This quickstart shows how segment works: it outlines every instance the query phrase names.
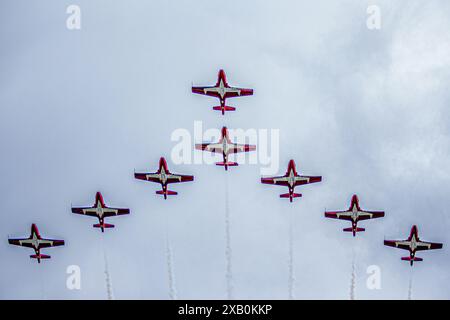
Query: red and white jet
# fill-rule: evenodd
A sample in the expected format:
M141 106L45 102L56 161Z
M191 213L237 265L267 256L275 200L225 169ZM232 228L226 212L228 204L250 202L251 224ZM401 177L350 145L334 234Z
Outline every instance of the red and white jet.
M99 221L99 224L94 224L93 227L96 228L100 228L103 233L105 228L114 228L114 225L105 223L104 220L107 217L129 214L130 210L127 208L114 208L106 206L104 202L102 194L100 192L96 192L95 203L92 207L72 207L72 213L74 213L88 216L97 217Z
M411 256L407 257L402 257L401 260L405 261L409 261L412 267L414 261L423 261L423 258L415 257L416 251L424 250L441 249L444 245L441 243L436 243L421 241L418 235L418 230L415 224L411 229L410 234L407 240L384 240L384 245L398 248L406 250L409 250Z
M167 199L167 195L177 195L177 192L168 190L167 185L171 183L176 183L192 181L195 179L192 175L182 175L171 173L168 168L165 158L161 156L159 163L159 169L154 173L135 173L134 175L136 179L138 179L153 182L160 183L163 189L156 191L156 194L164 195L164 199Z
M271 184L275 185L286 186L289 188L289 192L284 194L280 194L280 198L289 198L291 203L293 200L293 198L301 197L302 195L298 193L294 193L294 188L297 186L312 183L320 182L323 178L320 176L308 176L298 175L296 169L294 160L290 159L287 170L285 176L279 176L273 177L261 178L261 183L266 184Z
M195 146L196 150L207 151L214 153L222 153L223 158L223 162L216 163L216 165L225 167L227 171L229 166L238 166L238 162L231 162L227 159L230 154L234 154L242 152L247 152L257 150L255 145L242 144L238 144L231 142L228 133L228 129L224 126L221 131L221 137L217 143L210 143L196 144Z
M220 70L218 76L217 82L215 86L197 87L192 86L192 92L194 93L211 96L219 98L220 102L220 106L213 107L214 110L220 110L224 116L225 111L234 111L235 109L234 107L226 106L225 104L226 98L253 95L253 89L248 89L232 87L229 86L226 80L226 76L224 70Z
M21 246L30 248L34 249L35 253L34 255L30 255L30 258L35 259L40 263L42 259L48 259L52 256L39 253L41 249L51 247L64 245L64 240L46 239L41 237L37 228L36 224L32 224L31 229L31 235L27 238L12 239L8 239L9 244Z
M371 219L384 217L385 213L382 211L370 211L362 210L359 205L359 201L357 195L353 195L351 201L349 209L345 211L329 211L325 212L325 217L329 218L345 220L351 221L352 227L343 229L344 232L352 232L354 237L357 232L365 231L365 228L361 228L357 227L358 221Z

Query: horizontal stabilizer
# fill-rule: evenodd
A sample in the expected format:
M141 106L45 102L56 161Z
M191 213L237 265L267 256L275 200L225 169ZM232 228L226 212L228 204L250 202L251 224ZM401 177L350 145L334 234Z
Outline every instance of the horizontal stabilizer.
M113 224L109 224L106 223L102 224L94 224L93 227L98 228L114 228L114 225Z
M280 194L280 198L289 198L291 197L289 193L284 193L286 194ZM297 193L293 193L292 196L292 198L297 198L302 197L302 194Z
M346 232L353 232L353 228L349 227L351 228L344 228L343 231ZM355 232L360 232L365 231L365 228L359 228L359 227L355 229Z
M47 255L41 254L39 255L30 255L30 258L35 259L50 259L51 256Z
M402 257L401 260L406 261L423 261L423 258L416 257L412 258L408 256L409 257Z
M174 191L168 190L167 190L164 192L163 190L159 190L155 192L157 193L156 194L162 195L166 194L164 195L177 195L178 193Z
M236 162L217 162L216 165L221 166L238 166L238 163Z

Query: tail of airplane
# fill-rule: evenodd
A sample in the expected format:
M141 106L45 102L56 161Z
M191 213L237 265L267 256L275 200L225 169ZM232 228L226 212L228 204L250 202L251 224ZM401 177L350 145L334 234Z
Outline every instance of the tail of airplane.
M164 199L167 199L167 195L177 195L178 193L174 191L169 190L165 189L167 190L160 190L156 191L156 194L163 195L164 195Z
M223 116L225 113L225 111L235 111L236 109L235 107L227 106L216 106L212 108L214 109L213 110L221 111Z
M40 260L43 259L50 259L51 257L50 255L38 254L33 254L35 255L30 255L30 258L35 259L37 259L38 263L40 263Z
M356 234L356 232L361 232L365 231L365 228L360 228L358 227L354 229L351 227L347 228L344 228L343 231L346 232L353 232L353 236L357 235Z
M229 166L238 166L238 163L236 162L231 162L227 161L229 162L219 162L215 164L219 166L224 166L225 168L225 170L227 170Z
M297 198L302 197L302 194L296 193L286 193L284 194L280 194L280 198L289 198L291 203L293 200L293 198Z
M114 225L112 224L102 223L104 224L94 224L93 227L96 228L101 228L101 231L104 232L104 229L107 228L114 228Z
M402 257L401 260L405 261L409 261L411 266L413 266L413 262L416 261L423 261L423 258L416 257L412 257L408 256L409 257Z

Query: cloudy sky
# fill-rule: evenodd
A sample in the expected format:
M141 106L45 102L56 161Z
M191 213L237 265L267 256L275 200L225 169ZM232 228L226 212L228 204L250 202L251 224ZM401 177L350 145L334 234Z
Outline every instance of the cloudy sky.
M231 229L233 298L282 299L288 298L288 229L293 217L294 243L295 298L301 299L349 299L352 261L356 262L356 299L406 299L411 278L413 299L450 299L449 236L450 148L450 90L450 3L444 0L298 1L114 1L108 0L48 1L6 1L0 3L0 143L1 151L0 182L0 299L106 299L104 252L107 255L114 296L118 299L169 299L169 281L166 254L166 230L171 243L176 292L179 299L221 299L226 297L225 220L225 196L228 183ZM173 164L169 157L176 143L170 137L177 128L193 132L194 121L202 121L203 128L279 129L279 173L283 173L290 158L296 161L300 173L323 176L323 182L296 190L304 195L293 203L277 198L286 189L259 184L261 164L246 164L229 170L211 165ZM218 101L190 93L191 84L213 84L219 69L224 68L231 84L255 89L254 96L228 100L238 110L223 117L210 109ZM158 186L133 179L133 169L155 171L160 156L167 156L171 171L195 175L195 182L171 186L180 194L165 201L154 193ZM360 223L367 230L353 238L342 230L348 223L323 218L323 211L345 209L356 192L364 209L385 210L386 218ZM96 191L101 191L108 205L130 207L131 215L109 219L117 228L102 233L91 227L95 219L71 214L70 205L92 205ZM411 268L399 259L408 252L383 246L383 239L406 239L412 225L417 223L422 239L444 243L444 249L420 254L425 260ZM66 246L43 251L53 256L39 265L28 257L32 251L7 244L7 237L27 236L32 222L37 223L43 236L66 239ZM81 30L66 29L66 8L74 3L81 8ZM81 267L81 291L66 288L67 267L73 265ZM369 5L377 5L381 11L381 30L369 30L366 25ZM367 267L375 265L380 269L381 290L367 289Z

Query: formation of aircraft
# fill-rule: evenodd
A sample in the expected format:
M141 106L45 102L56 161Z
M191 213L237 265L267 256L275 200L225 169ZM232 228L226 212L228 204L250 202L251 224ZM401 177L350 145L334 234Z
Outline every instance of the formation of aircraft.
M227 82L226 77L224 70L220 70L218 76L217 83L213 86L195 87L194 85L192 88L192 92L198 94L216 97L220 99L220 106L213 107L214 110L218 110L222 112L222 115L224 115L226 111L233 111L236 109L233 107L225 105L227 97L228 98L243 96L253 95L253 89L249 89L233 87L229 86Z
M192 181L195 179L192 175L183 175L171 173L168 168L167 163L164 157L161 157L159 163L159 167L156 172L144 173L135 173L134 175L136 179L152 182L159 183L161 184L162 190L155 191L156 193L164 196L166 200L168 195L177 195L177 192L173 191L167 189L168 184L174 183L178 183Z
M230 140L227 127L223 127L221 131L221 137L217 143L210 143L196 144L195 147L197 150L206 151L214 153L221 153L223 157L223 161L215 164L219 166L224 166L227 171L229 166L238 166L238 163L236 162L229 161L229 155L238 153L243 152L247 152L256 150L256 146L247 144L240 144L234 143Z
M35 251L35 254L31 255L30 254L30 258L35 259L40 263L42 259L49 259L52 257L49 255L41 254L40 250L44 248L54 247L57 246L61 246L65 244L64 240L51 239L41 238L37 225L32 223L30 236L28 238L24 238L8 239L8 243L14 245L31 248Z
M192 87L193 93L211 96L219 98L220 105L212 108L219 111L224 115L226 111L235 111L234 107L226 105L226 98L252 95L254 90L228 86L224 70L220 70L216 86ZM257 150L255 145L233 143L230 139L227 127L223 127L221 131L221 137L217 143L204 143L194 145L197 150L205 151L222 154L224 160L215 164L224 167L227 172L229 166L238 166L237 162L230 161L228 156L241 152L247 152ZM280 198L288 198L292 204L294 198L298 198L303 195L294 192L295 187L302 185L323 181L321 176L304 176L297 173L294 160L290 159L286 173L282 176L269 177L261 178L261 183L284 186L288 187L288 193L281 194ZM137 179L161 184L162 190L157 190L156 194L163 195L166 200L168 195L178 195L175 191L168 190L168 184L193 181L194 177L190 175L173 174L169 171L165 157L160 157L158 170L154 172L134 173L134 177ZM357 195L353 195L349 209L344 211L326 211L324 217L351 221L351 228L343 228L344 232L352 232L354 238L358 232L366 230L357 226L358 222L364 220L384 217L384 211L367 211L360 208ZM105 223L105 218L110 217L129 214L130 210L126 208L115 208L106 206L101 193L97 191L94 205L90 207L72 207L72 213L95 217L100 221L92 227L100 228L103 233L105 228L114 228L112 224ZM383 245L409 250L411 256L400 259L409 262L412 267L414 261L422 261L423 259L415 256L416 252L422 250L441 249L444 244L423 241L419 239L417 226L414 225L407 240L385 240ZM40 263L42 259L50 259L49 255L41 254L40 249L64 245L64 240L42 238L36 225L32 224L29 238L8 239L9 244L32 248L35 252L31 257Z
M105 223L104 220L107 217L111 217L121 215L129 214L130 210L127 208L115 208L106 206L104 202L102 194L99 192L97 192L95 198L95 204L91 207L72 207L72 213L84 215L93 217L97 217L100 223L92 225L95 228L100 228L103 233L105 228L114 228L114 225Z
M295 164L294 160L291 159L288 164L288 167L285 175L281 176L261 178L261 183L268 184L284 186L288 186L288 193L281 194L279 198L289 198L290 202L293 202L294 197L295 198L303 196L298 193L294 193L294 188L297 186L302 185L319 182L322 180L322 176L308 176L298 175Z
M325 212L325 217L329 218L345 220L351 221L352 225L350 228L344 228L343 231L346 232L352 232L354 237L357 232L365 231L365 229L357 227L357 222L364 220L372 219L384 217L385 213L382 211L370 211L362 210L359 205L359 201L357 195L353 195L351 201L349 209L344 211L329 211Z
M421 241L418 234L418 229L416 225L413 225L411 229L409 237L405 240L384 240L384 245L393 247L409 251L410 255L407 257L401 257L401 260L405 261L409 261L412 267L415 261L423 261L423 259L415 256L417 251L427 250L440 249L443 247L443 243L435 243L431 242Z

